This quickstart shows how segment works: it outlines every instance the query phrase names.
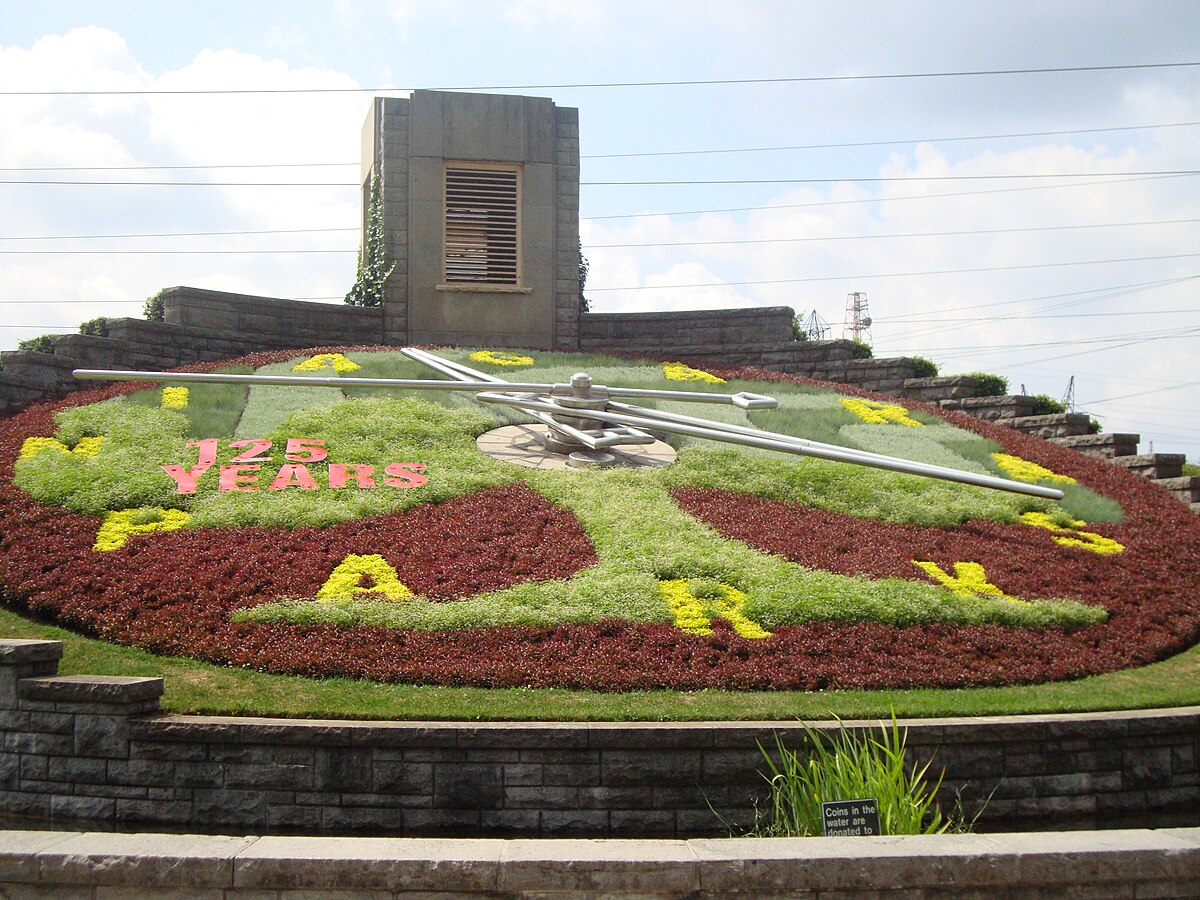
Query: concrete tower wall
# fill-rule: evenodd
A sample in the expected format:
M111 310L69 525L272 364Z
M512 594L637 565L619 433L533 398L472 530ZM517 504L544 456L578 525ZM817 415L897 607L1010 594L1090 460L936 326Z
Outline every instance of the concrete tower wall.
M579 155L577 110L557 107L546 98L417 91L409 98L376 98L364 127L362 165L364 210L368 205L371 180L377 178L382 192L384 229L394 268L387 285L384 315L385 340L389 343L469 344L570 350L578 347L578 199ZM447 217L446 174L448 163L515 172L518 181L517 276L513 284L468 284L447 279L445 238Z

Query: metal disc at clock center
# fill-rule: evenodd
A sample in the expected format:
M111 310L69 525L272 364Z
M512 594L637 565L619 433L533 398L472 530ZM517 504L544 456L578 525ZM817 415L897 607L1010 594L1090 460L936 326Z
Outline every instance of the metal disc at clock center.
M653 444L627 445L605 448L595 451L583 449L567 454L552 451L544 446L543 439L547 425L507 425L485 433L477 438L477 446L483 452L496 459L532 468L583 471L592 468L655 468L667 466L674 462L676 455L674 448L658 439Z

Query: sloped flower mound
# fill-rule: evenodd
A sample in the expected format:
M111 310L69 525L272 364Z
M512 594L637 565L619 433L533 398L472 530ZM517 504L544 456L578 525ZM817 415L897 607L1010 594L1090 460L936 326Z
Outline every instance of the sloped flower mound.
M600 383L679 390L749 390L779 397L774 411L662 403L671 410L961 469L1064 486L1061 504L814 459L799 459L679 438L677 463L663 470L546 472L507 465L477 451L475 437L509 419L473 397L367 388L357 378L429 377L428 369L384 348L332 347L260 354L227 364L239 372L335 374L344 386L189 385L186 404L162 402L173 386L113 385L31 408L0 423L0 597L6 605L118 643L269 672L439 684L563 686L613 690L657 688L796 689L977 685L1050 681L1140 665L1186 648L1200 638L1200 521L1154 485L1115 467L985 423L805 379L746 369L717 369L680 381L676 369L603 357L488 351L510 380L564 382L583 369ZM466 365L480 362L464 349L444 354Z

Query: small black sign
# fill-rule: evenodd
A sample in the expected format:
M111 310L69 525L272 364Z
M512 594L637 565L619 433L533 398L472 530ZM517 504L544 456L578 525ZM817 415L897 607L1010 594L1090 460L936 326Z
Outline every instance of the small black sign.
M877 799L861 799L855 800L825 802L821 803L823 831L825 836L868 836L881 834Z

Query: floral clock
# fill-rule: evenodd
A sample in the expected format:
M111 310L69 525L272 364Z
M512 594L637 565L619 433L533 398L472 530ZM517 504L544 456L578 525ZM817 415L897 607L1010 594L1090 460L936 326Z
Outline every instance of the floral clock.
M0 423L0 600L9 607L120 644L269 672L439 684L559 686L601 689L825 689L987 685L1061 680L1144 664L1179 651L1200 640L1200 521L1161 489L1114 466L987 423L788 375L534 352L446 351L445 356L500 373L506 381L564 382L584 368L601 384L706 391L718 386L776 396L777 409L720 408L722 421L963 470L1062 488L1061 502L674 436L675 463L657 469L534 470L492 459L475 446L480 434L524 420L467 396L371 388L355 382L362 377L428 377L415 362L385 348L322 348L258 355L220 364L221 372L331 375L329 385L116 384L35 406Z

